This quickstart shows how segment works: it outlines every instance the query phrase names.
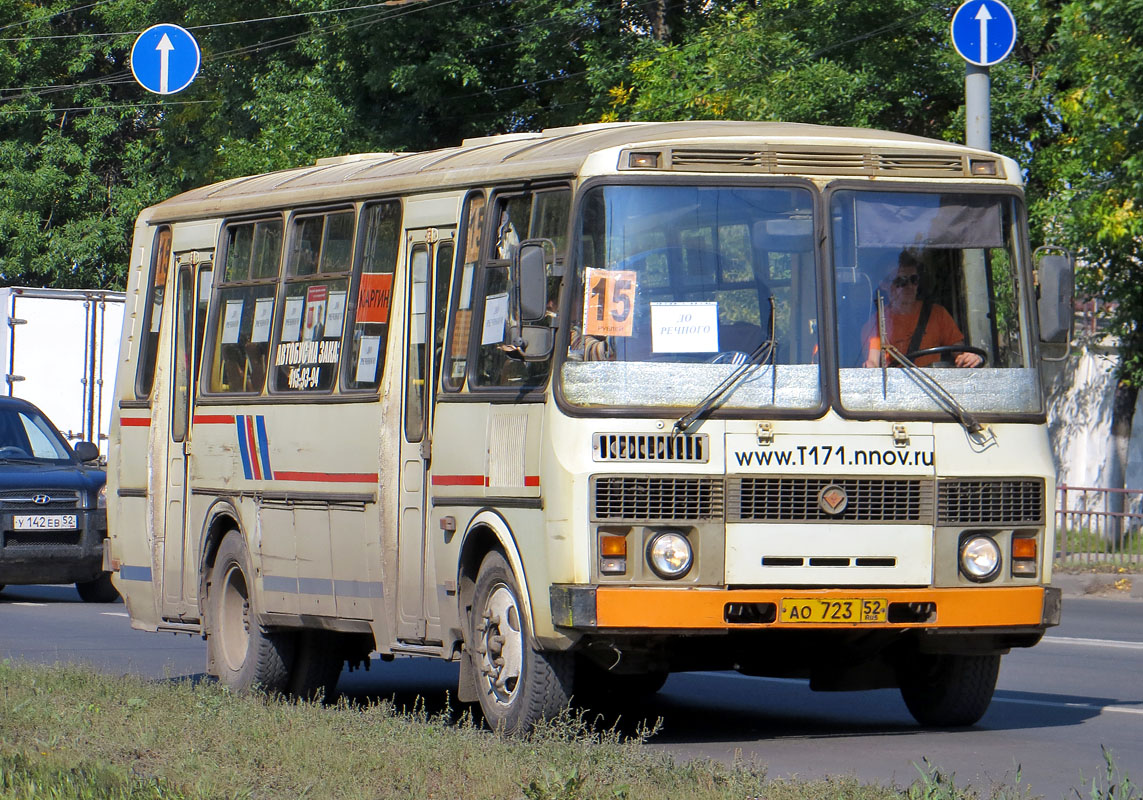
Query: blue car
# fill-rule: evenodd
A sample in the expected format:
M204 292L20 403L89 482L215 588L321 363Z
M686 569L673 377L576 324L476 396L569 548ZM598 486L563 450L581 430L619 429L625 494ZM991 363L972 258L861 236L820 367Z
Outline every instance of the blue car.
M99 458L98 448L90 442L80 442L71 448L49 419L35 405L17 398L0 397L0 591L5 585L74 583L82 599L87 602L112 602L119 598L108 573L103 570L103 550L107 532L105 497L106 472L93 463Z

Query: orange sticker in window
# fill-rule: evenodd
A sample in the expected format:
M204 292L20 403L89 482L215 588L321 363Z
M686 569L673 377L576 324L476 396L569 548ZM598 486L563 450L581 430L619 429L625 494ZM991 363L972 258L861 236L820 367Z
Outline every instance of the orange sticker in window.
M586 335L628 337L632 335L637 272L630 270L608 270L588 268L586 272L585 293L585 310L584 331Z
M361 275L356 316L356 323L388 323L393 275L390 273L366 273Z

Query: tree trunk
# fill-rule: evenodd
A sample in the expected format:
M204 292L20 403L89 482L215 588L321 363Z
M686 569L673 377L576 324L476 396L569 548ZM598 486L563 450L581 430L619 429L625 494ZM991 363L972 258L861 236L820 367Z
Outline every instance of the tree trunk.
M1112 448L1107 486L1116 489L1127 488L1128 461L1132 426L1138 391L1138 389L1121 381L1117 383L1114 398L1111 431L1111 444ZM1105 532L1106 539L1117 547L1121 545L1128 528L1124 523L1124 519L1121 515L1125 510L1124 494L1119 492L1110 492L1108 496L1108 511L1113 513L1108 516Z

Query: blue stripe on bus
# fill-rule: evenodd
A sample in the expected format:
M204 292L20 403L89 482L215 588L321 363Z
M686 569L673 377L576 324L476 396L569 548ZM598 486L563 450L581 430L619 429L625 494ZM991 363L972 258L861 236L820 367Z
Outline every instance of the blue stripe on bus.
M257 415L255 418L258 443L261 457L262 471L264 479L269 480L273 479L273 474L271 468L267 434L264 415Z
M122 565L119 571L119 575L122 580L148 582L152 582L152 571L151 567Z
M335 581L322 578L297 578L282 576L264 575L263 584L265 591L282 593L363 598L381 598L383 594L383 584L379 582L340 580Z
M237 436L243 467L244 477L248 480L253 480L253 472L250 460L250 454L247 442L247 436L244 415L236 415Z

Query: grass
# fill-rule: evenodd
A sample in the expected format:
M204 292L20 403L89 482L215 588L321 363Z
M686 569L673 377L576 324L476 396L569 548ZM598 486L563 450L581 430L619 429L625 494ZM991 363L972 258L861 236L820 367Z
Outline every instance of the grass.
M571 713L522 740L507 739L480 729L467 714L400 712L389 703L325 706L262 696L236 696L209 682L154 682L131 676L113 677L75 666L31 666L0 662L0 800L176 800L288 798L504 798L512 800L614 800L665 797L789 800L1028 800L1020 785L993 787L987 795L961 786L926 762L914 784L904 788L864 784L851 777L809 781L768 779L763 768L745 763L729 766L709 761L679 761L642 743L654 730L640 727L633 736L595 728ZM1141 800L1136 788L1115 771L1109 755L1107 769L1083 796Z
M1080 528L1071 530L1058 530L1056 536L1057 554L1056 563L1057 567L1110 568L1125 566L1143 566L1143 531L1135 530L1128 533L1121 541L1117 543L1088 528Z

